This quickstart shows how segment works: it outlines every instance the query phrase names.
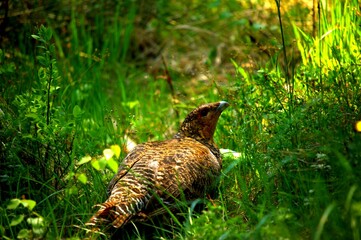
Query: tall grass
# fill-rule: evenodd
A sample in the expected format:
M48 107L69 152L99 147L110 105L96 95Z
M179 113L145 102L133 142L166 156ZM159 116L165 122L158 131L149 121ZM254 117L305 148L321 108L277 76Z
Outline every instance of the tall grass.
M226 129L221 129L223 133L232 136L222 144L245 154L240 157L225 157L224 173L218 212L212 208L193 222L190 239L206 237L255 238L278 239L282 238L303 239L326 239L331 238L346 239L359 239L360 231L360 219L355 216L360 200L360 192L356 193L359 186L359 168L358 163L360 159L360 136L353 131L353 125L360 116L357 106L359 102L359 68L356 63L360 57L358 47L355 40L360 38L358 27L357 6L355 1L341 3L335 1L326 6L320 3L319 28L320 35L314 39L294 25L298 45L303 61L301 65L291 71L294 75L288 76L289 72L278 69L262 69L255 75L248 75L244 69L236 64L238 76L233 83L237 90L232 93L234 112L225 112ZM294 100L289 94L291 89L287 77L294 79ZM203 221L212 213L218 213L211 220L207 219L210 227ZM283 41L282 48L288 47ZM353 210L349 209L350 204L354 206Z
M350 202L348 197L359 185L358 162L360 158L359 142L360 136L353 132L353 126L360 114L357 107L359 100L358 67L354 64L360 56L354 40L359 38L357 11L357 3L353 1L344 3L332 2L332 7L320 5L321 9L319 18L321 37L314 39L303 31L303 37L298 33L302 30L295 27L300 52L304 63L294 70L294 100L290 99L290 87L287 83L288 72L281 72L276 69L262 69L255 75L249 77L241 67L236 65L239 75L235 82L239 92L234 97L236 111L230 114L227 125L232 126L228 131L236 133L234 149L244 146L245 158L230 162L234 170L227 173L227 178L231 180L224 183L227 190L236 189L236 194L228 194L228 204L221 203L228 214L223 218L237 218L244 215L244 224L249 227L248 237L255 238L353 238L358 239L359 233L354 224L361 226L358 219L355 223L354 212L345 209L345 204ZM355 207L359 204L360 191L352 200ZM228 231L238 226L229 224ZM290 115L287 109L293 109ZM245 237L240 232L238 237ZM283 49L288 47L282 43Z

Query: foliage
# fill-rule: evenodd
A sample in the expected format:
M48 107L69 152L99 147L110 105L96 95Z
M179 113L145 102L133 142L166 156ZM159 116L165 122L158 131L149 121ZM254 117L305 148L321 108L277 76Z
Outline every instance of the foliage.
M348 39L359 39L360 35L353 24L360 20L349 16L355 16L355 12L350 11L342 15L338 15L331 21L343 23L351 37L345 40L344 31L334 31L333 36L336 40L330 41L316 52L323 63L320 67L317 60L311 58L292 73L293 87L286 79L286 75L272 69L262 69L250 78L243 68L235 64L239 75L234 84L236 89L230 96L240 100L237 114L230 119L239 119L231 131L243 133L240 136L241 149L248 157L251 169L239 169L243 178L239 178L238 171L234 174L242 193L250 192L251 208L262 207L255 213L246 206L244 210L247 214L247 219L258 219L258 224L262 224L262 228L256 228L254 232L258 237L311 238L358 238L360 233L354 225L360 226L360 221L350 216L356 213L348 210L350 205L357 206L360 201L359 180L360 136L352 130L360 115L358 107L360 96L358 89L360 70L354 63L359 56L359 51L354 51L355 44L341 44L343 49L339 48L340 41L348 41ZM311 38L304 35L302 39L298 39L301 44L316 46L320 40L316 39L311 42ZM335 11L341 9L354 9L352 3L336 6ZM315 51L300 48L301 54L306 55ZM240 185L247 176L253 176L245 186ZM339 49L341 55L330 54L333 49ZM326 20L321 17L320 23L326 25ZM254 167L259 174L260 178L255 177ZM242 205L248 203L242 195ZM230 201L238 201L234 194ZM355 54L351 57L343 55L348 53ZM351 25L346 23L352 19Z
M38 35L31 36L42 44L37 47L42 52L36 57L40 64L37 76L39 81L26 93L17 95L14 101L14 104L18 111L17 122L19 134L16 142L11 143L20 146L28 146L18 150L23 159L22 166L27 163L29 167L34 169L29 169L31 176L38 181L45 182L52 180L55 188L57 189L67 169L71 167L70 158L74 136L73 127L75 120L71 120L64 124L69 119L64 119L61 106L57 105L56 98L58 96L60 88L58 82L60 78L54 53L55 49L53 44L50 44L52 34L51 30L41 26L38 31ZM79 118L80 112L78 110L78 115L74 116L75 119ZM15 151L8 146L9 151ZM57 167L62 165L62 169Z
M359 105L361 101L360 80L360 17L358 1L318 1L318 6L307 6L309 1L244 1L188 1L184 2L160 1L149 3L142 1L71 1L56 0L47 5L42 1L34 1L32 6L17 0L7 7L10 13L26 13L14 18L4 16L5 22L0 24L1 39L0 62L0 159L1 205L0 224L1 238L68 238L81 239L88 236L84 224L94 212L92 206L105 200L106 186L125 154L130 139L136 143L172 137L186 113L200 103L222 100L228 100L233 106L223 113L218 123L215 140L224 149L223 173L219 182L219 197L206 201L203 211L196 211L199 199L184 209L182 215L170 214L170 223L161 220L130 228L129 238L146 238L151 232L156 238L195 239L278 239L282 238L303 239L360 239L361 219L360 161L361 157L361 135L353 129L361 115ZM28 19L40 19L36 24ZM34 30L38 23L44 23Z
M6 210L2 208L2 213L6 221L10 223L8 225L11 231L15 226L19 225L23 228L16 234L17 239L26 239L43 238L46 236L47 228L47 223L45 219L37 213L32 210L36 206L36 202L32 200L22 199L12 199L7 206ZM10 239L12 238L5 237L4 234L5 229L2 229L2 236L5 239ZM30 229L27 229L29 225Z

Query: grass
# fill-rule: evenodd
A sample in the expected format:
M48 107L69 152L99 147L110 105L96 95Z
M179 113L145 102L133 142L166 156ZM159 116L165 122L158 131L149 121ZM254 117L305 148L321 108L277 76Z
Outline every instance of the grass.
M59 0L56 9L35 0L32 15L41 20L52 33L52 39L45 41L54 45L55 63L60 76L49 89L47 84L53 73L47 70L45 75L38 75L41 69L50 70L50 65L42 64L38 56L47 56L39 47L44 43L30 39L31 34L41 35L33 22L26 21L25 14L17 19L9 17L7 34L1 43L0 76L7 81L1 81L0 113L1 159L0 232L3 239L28 238L64 238L81 239L87 236L83 225L95 211L92 206L106 199L106 185L113 175L118 162L125 156L125 134L136 142L168 139L175 133L180 123L190 110L202 103L225 100L231 103L231 107L224 112L218 123L215 140L221 148L234 150L235 154L225 153L218 198L206 202L206 209L201 212L196 211L197 202L182 211L182 217L171 214L168 225L161 220L130 228L128 238L145 239L150 228L157 239L360 239L361 219L360 163L361 151L361 135L354 130L354 125L360 118L360 52L359 7L357 1L337 1L321 2L314 23L308 19L310 9L301 2L294 2L300 12L280 1L261 4L255 0L240 4L235 1L224 3L217 1L187 1L186 7L175 2L158 1L152 7L142 2L126 1L119 3L85 1L68 5ZM106 160L101 151L110 147L114 153L113 160ZM10 15L22 7L20 2L11 6ZM262 19L255 18L250 12L265 12ZM38 9L52 8L52 15ZM42 96L51 96L51 104ZM21 19L22 27L15 28ZM310 25L317 26L315 33Z

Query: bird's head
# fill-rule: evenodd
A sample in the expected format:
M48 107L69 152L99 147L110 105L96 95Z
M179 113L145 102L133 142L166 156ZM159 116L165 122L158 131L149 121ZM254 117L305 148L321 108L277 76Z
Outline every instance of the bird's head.
M193 138L202 142L213 142L213 137L218 120L223 110L225 110L230 104L224 101L212 103L202 105L194 110L188 114L181 126L179 131L176 135L176 137L188 137Z

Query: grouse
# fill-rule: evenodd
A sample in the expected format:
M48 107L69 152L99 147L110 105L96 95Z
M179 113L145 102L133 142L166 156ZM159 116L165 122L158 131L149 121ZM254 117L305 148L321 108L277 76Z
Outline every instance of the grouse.
M230 106L227 102L221 101L202 105L190 112L173 138L169 140L139 144L128 154L120 165L118 172L110 182L108 188L108 199L102 204L98 204L100 208L88 222L89 226L111 225L115 228L121 228L130 221L145 220L164 206L170 206L178 199L184 199L189 201L204 197L211 191L215 181L220 174L222 163L220 152L214 142L213 137L218 120L223 110Z

